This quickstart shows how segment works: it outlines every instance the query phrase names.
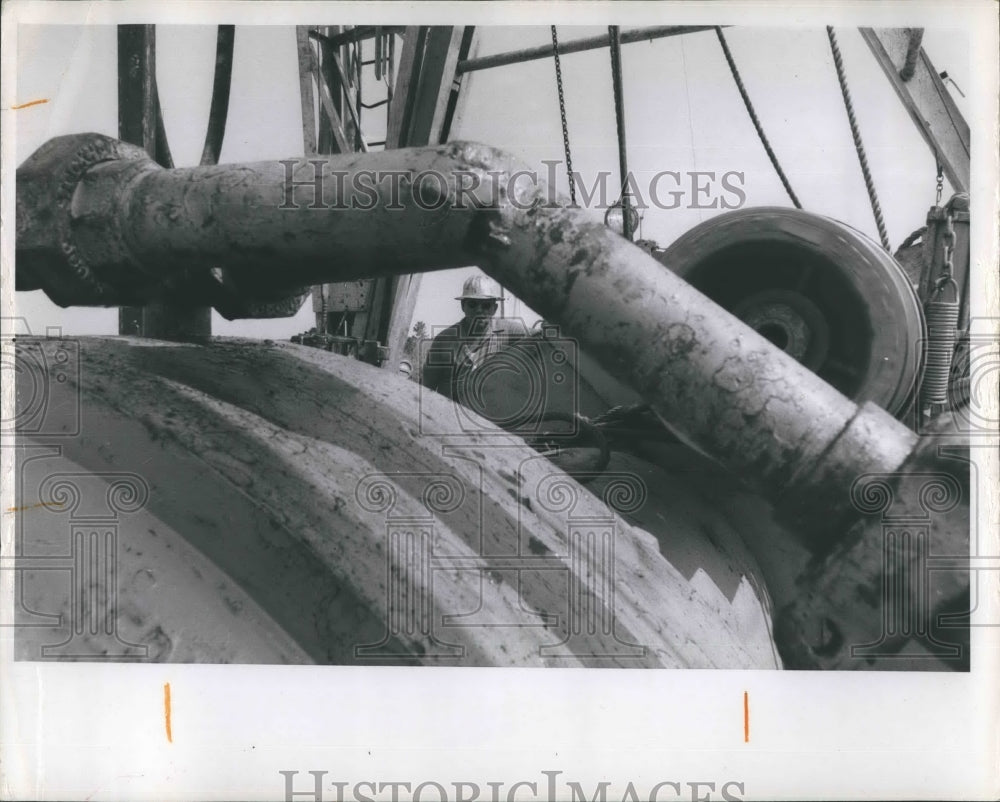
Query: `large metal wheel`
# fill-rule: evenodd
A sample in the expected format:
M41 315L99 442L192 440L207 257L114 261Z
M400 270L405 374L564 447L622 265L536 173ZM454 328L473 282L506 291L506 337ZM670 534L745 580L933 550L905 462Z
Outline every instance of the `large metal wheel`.
M669 268L853 400L874 402L895 415L904 412L919 381L924 324L918 297L901 267L871 239L843 223L804 211L774 207L737 210L702 223L675 241L659 258Z
M432 665L777 668L757 566L713 504L663 484L653 467L612 466L584 486L524 443L467 409L390 373L315 348L214 338L196 346L123 338L17 339L17 358L52 384L44 412L29 417L38 382L17 380L22 399L15 473L16 527L17 659Z

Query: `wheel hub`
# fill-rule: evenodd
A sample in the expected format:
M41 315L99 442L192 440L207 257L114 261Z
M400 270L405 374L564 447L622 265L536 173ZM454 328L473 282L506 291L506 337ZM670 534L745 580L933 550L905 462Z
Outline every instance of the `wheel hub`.
M766 290L745 299L733 309L733 313L760 334L810 369L815 371L823 364L829 349L829 327L822 312L807 298L797 292L785 290Z

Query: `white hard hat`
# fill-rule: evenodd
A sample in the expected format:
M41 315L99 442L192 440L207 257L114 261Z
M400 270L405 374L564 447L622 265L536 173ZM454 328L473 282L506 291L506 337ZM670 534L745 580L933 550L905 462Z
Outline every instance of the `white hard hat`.
M481 275L473 275L464 282L461 295L455 298L458 300L464 300L468 299L485 300L491 299L498 300L502 297L502 292L498 284L487 276Z

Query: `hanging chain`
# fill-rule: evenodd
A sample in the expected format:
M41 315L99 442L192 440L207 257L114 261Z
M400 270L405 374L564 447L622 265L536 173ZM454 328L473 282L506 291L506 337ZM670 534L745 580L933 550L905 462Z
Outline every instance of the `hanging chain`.
M897 248L894 255L898 260L902 252L927 234L929 230L928 226L924 225L911 233ZM936 168L937 172L936 183L936 196L935 207L939 207L943 191L944 178L942 164L936 159Z
M563 83L558 45L557 31L556 26L552 24L551 31L558 95L567 174L571 203L576 206L575 181L572 168L571 154Z

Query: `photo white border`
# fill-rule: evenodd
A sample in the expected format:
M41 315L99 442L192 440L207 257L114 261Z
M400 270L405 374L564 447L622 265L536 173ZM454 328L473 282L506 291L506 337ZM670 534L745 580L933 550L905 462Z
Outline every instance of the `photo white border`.
M180 799L283 799L283 770L298 771L296 791L308 790L308 770L327 771L326 781L507 781L518 780L544 782L543 770L559 771L591 793L600 780L614 780L618 793L631 781L641 795L658 782L743 782L743 799L985 799L1000 796L997 739L1000 710L998 632L973 628L973 669L969 674L497 669L201 666L12 663L9 639L0 640L0 752L3 798ZM338 24L551 24L663 24L731 24L792 27L921 25L966 28L972 32L972 200L972 266L984 285L971 295L973 318L1000 316L995 279L998 262L998 36L994 3L669 3L262 3L7 2L2 9L2 199L3 317L14 317L13 232L17 24L226 23L278 25L337 19ZM995 446L979 462L984 477L978 525L996 541L997 457ZM162 687L171 685L173 743L164 738ZM12 455L2 454L4 509L11 507ZM979 620L1000 615L993 576L993 594L983 594ZM752 737L744 743L743 692L750 694ZM4 547L10 545L10 516L4 516ZM9 382L3 383L4 404L12 404Z

